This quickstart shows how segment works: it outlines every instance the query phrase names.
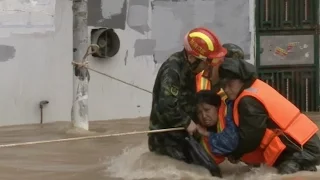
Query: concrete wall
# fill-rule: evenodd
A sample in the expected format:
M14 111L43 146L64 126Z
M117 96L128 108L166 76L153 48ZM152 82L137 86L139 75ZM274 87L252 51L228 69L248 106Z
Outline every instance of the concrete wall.
M53 19L50 10L50 5L41 9L41 7L36 8L29 4L22 4L15 0L0 1L0 40L0 125L39 123L40 117L39 102L43 100L48 100L49 104L44 108L44 122L61 121L69 121L70 119L72 100L72 68L71 64L72 58L72 5L71 1L65 0L57 0L55 5L51 9L55 10L54 17L54 24L49 21Z
M183 35L191 28L198 26L205 26L215 31L223 43L230 42L238 44L245 50L247 59L253 64L254 55L253 51L254 35L253 0L171 0L95 0L89 2L89 15L88 22L91 29L102 27L113 28L120 37L121 46L118 54L112 58L104 59L90 58L90 66L95 69L137 86L151 91L157 71L163 61L173 52L182 49L181 42ZM40 121L39 101L46 100L51 101L44 109L44 122L48 122L64 120L69 121L71 112L72 98L72 5L70 0L56 0L54 20L54 28L38 26L50 21L47 9L29 14L18 14L7 16L0 16L0 20L13 21L12 18L27 17L18 28L11 28L0 26L0 75L2 84L0 88L0 125L35 123ZM91 77L89 93L89 112L90 120L102 120L139 117L150 115L151 94L132 87L91 71ZM5 9L4 2L13 6L22 1L14 0L0 1L0 10ZM35 8L23 9L28 13ZM34 23L22 24L30 21Z
M91 28L103 27L114 28L120 37L121 43L121 48L119 52L114 58L102 59L91 58L91 67L130 83L151 91L157 71L163 61L172 53L182 49L182 39L186 32L192 28L198 26L204 26L214 31L220 38L223 43L231 42L240 45L245 51L247 59L252 63L254 58L253 48L254 40L254 26L253 10L254 6L253 1L249 0L170 0L133 0L129 1L123 0L97 0L93 1L89 1L89 15L88 22ZM151 94L147 93L111 79L92 72L91 75L92 79L90 83L89 113L90 119L99 120L125 118L130 118L149 115L151 100Z

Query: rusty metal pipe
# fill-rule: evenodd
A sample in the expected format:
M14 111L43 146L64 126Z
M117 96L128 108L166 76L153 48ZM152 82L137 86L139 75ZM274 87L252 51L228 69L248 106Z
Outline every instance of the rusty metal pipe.
M41 112L40 117L40 124L43 124L43 107L50 102L46 100L42 100L44 101L40 101L39 105L40 109L40 114Z

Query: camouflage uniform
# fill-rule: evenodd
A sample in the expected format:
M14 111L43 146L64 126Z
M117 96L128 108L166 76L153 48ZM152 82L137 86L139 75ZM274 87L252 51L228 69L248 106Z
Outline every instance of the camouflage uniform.
M152 108L150 118L150 124L149 126L150 130L179 127L187 127L191 121L196 118L195 95L196 91L195 82L195 76L192 72L189 64L185 57L184 51L175 53L168 58L168 60L163 63L158 72L153 89L153 95ZM187 158L184 151L186 145L184 140L188 135L186 131L179 131L175 132L151 134L149 134L149 150L161 154L170 156L173 158L180 160L188 161L188 156Z
M173 54L162 65L158 72L153 89L153 93L152 108L150 118L149 129L152 130L179 127L183 127L187 128L191 121L196 119L196 82L195 75L192 71L192 68L186 59L185 52L181 51ZM166 155L175 159L184 161L185 162L200 165L208 169L213 176L221 177L221 173L219 168L213 160L209 156L200 144L191 135L190 137L186 131L177 131L171 132L149 134L148 144L149 146L149 150L158 154Z

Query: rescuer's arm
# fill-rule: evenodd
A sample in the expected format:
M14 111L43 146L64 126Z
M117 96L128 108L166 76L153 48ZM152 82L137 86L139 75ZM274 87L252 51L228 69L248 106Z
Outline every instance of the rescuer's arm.
M255 150L260 144L266 131L268 115L263 105L256 99L250 96L246 96L241 99L238 106L239 118L239 129L238 127L239 135L239 142L238 146L232 154L233 159L239 159L243 154L251 152Z
M228 154L232 152L237 148L239 140L239 137L238 130L233 120L232 109L233 111L233 103L234 102L231 101L227 102L227 114L225 118L226 124L225 129L223 129L223 131L219 133L215 133L211 132L209 135L209 143L211 147L212 152L219 155L224 155Z
M181 92L180 85L180 76L178 72L177 68L172 67L168 67L168 68L164 70L162 75L161 78L161 85L160 89L159 94L158 110L161 115L165 117L166 122L165 122L168 126L175 127L183 127L187 128L191 121L191 119L186 112L183 111L180 104L181 104L178 97Z

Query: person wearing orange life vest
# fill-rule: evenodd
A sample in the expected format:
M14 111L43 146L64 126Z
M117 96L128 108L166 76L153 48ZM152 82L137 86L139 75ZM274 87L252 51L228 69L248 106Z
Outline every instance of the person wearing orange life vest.
M201 139L201 142L205 149L217 163L223 162L225 158L223 156L229 153L234 150L237 145L238 139L236 127L231 116L230 111L232 111L232 106L228 100L227 102L227 97L221 88L217 93L218 88L215 88L219 78L218 73L218 68L222 61L217 61L213 60L211 64L211 69L209 68L203 71L197 75L197 79L196 83L197 87L197 101L198 118L200 125L198 128L199 131L206 131L207 136L203 136ZM238 46L234 44L229 43L221 45L228 50L225 58L233 58L237 59L244 60L244 53L242 49ZM227 103L229 106L229 118L227 115ZM219 104L217 104L217 98L219 98ZM209 90L214 89L213 92ZM208 130L211 132L210 134Z
M203 135L200 140L201 144L213 160L218 164L222 163L225 159L226 155L231 153L237 147L239 138L237 128L232 118L232 104L228 103L230 102L213 91L209 90L202 90L197 93L197 114L199 123L197 128L199 133Z
M205 28L200 27L190 30L185 36L182 50L171 55L161 66L156 77L153 89L153 94L149 125L149 130L156 130L177 127L183 127L186 131L178 131L148 134L148 142L149 150L158 154L166 156L189 163L198 164L207 168L214 176L219 175L217 168L205 152L203 153L202 148L199 143L195 143L193 136L197 132L197 127L195 123L196 118L195 97L196 90L195 85L195 76L209 65L210 60L218 58L223 58L228 51L222 47L217 36L211 31Z
M231 154L228 158L233 162L240 160L248 164L263 164L277 168L279 174L289 174L304 170L309 171L317 171L316 167L320 162L320 140L317 135L318 127L306 115L302 114L298 108L269 85L257 78L256 73L256 67L247 62L230 59L225 59L219 68L220 84L230 100L234 100L233 115L234 120L239 130L239 142L238 146Z

